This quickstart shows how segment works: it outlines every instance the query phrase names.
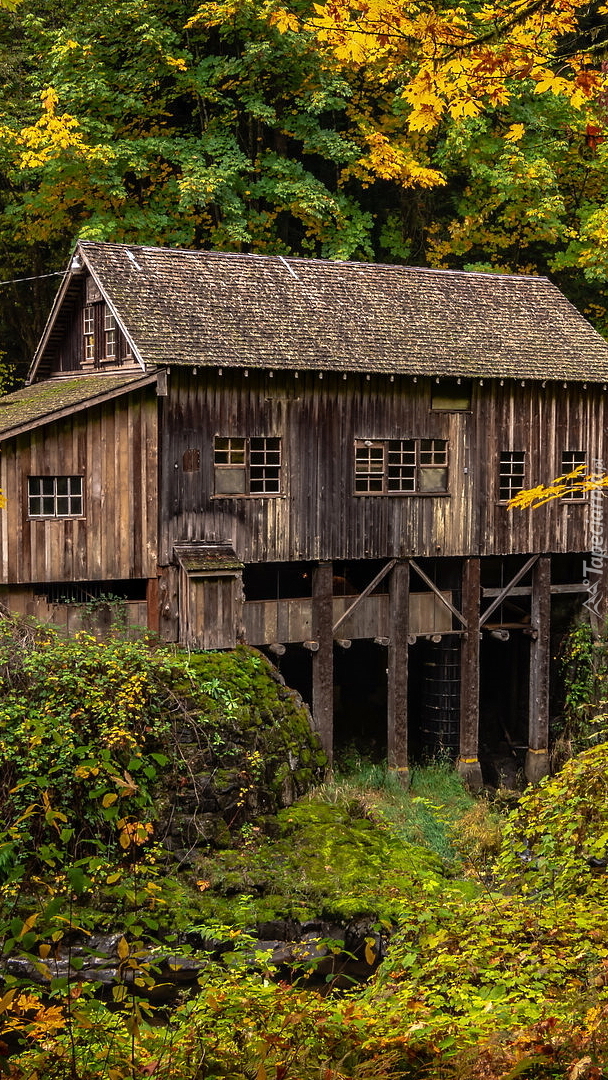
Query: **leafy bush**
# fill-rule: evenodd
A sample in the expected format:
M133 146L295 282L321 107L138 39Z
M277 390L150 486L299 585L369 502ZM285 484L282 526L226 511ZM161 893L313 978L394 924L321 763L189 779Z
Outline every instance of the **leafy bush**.
M530 787L524 792L517 810L509 818L505 827L503 843L497 865L499 880L511 889L518 889L525 893L535 893L567 895L593 890L604 892L604 883L594 877L594 871L603 868L608 861L608 743L602 743L569 760L555 776L545 778L538 787Z

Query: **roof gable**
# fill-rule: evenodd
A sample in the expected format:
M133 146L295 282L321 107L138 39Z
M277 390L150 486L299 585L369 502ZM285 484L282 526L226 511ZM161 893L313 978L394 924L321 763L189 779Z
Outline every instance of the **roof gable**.
M103 281L98 278L94 267L90 267L78 247L71 257L61 286L56 296L42 336L35 353L28 377L29 383L39 378L48 376L54 364L73 310L78 306L83 284L83 273L89 272L101 296L116 320L117 326L128 342L132 353L141 368L145 371L145 365L127 330L123 324L121 316L106 293Z
M142 364L376 372L411 375L608 381L608 344L546 277L484 274L359 263L240 254L190 251L81 241L76 251L93 275ZM41 345L32 374L39 370Z

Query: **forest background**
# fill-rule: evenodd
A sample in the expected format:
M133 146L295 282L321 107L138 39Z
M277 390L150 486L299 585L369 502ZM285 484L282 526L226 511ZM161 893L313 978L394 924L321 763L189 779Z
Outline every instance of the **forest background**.
M284 7L279 0L100 0L94 5L75 0L4 0L0 14L0 279L34 278L0 286L0 337L7 389L25 373L59 281L62 272L74 238L403 263L448 268L548 274L603 333L608 329L608 170L608 5L574 0L463 1L334 0L326 5L297 0Z

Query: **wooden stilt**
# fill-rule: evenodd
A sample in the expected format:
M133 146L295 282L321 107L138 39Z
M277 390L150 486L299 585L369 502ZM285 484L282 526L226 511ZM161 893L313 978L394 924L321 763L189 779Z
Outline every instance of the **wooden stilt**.
M525 765L525 775L530 783L536 782L549 773L548 737L549 721L549 674L550 652L550 622L551 604L550 581L551 560L549 556L542 556L533 569L532 590L531 624L536 633L530 639L529 718L528 750Z
M460 752L457 764L457 770L471 790L479 790L483 784L481 768L478 758L479 713L480 661L480 562L478 557L464 560L462 584L462 610L467 623L467 633L462 637L461 660L460 737Z
M405 561L398 561L392 571L389 583L389 623L388 668L387 734L388 750L388 769L394 770L405 787L409 782L408 757L407 702L408 676L408 630L409 608L409 563Z
M321 562L314 568L312 580L313 618L313 637L318 646L318 650L312 653L312 710L314 723L331 766L333 755L333 567L331 562Z

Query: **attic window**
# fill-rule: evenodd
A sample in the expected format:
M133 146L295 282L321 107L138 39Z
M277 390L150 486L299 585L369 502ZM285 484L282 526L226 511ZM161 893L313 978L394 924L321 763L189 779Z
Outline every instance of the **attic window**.
M442 379L437 383L433 383L431 393L431 406L432 410L453 411L468 411L471 407L471 381L466 379Z
M83 310L83 334L84 356L84 360L94 360L95 354L94 317L94 309L92 305L86 305Z
M105 306L104 313L105 359L112 359L116 357L117 351L117 334L116 321L112 313Z
M280 493L281 441L279 437L216 437L214 443L215 495L274 495Z
M28 513L30 518L44 518L79 517L83 515L83 476L63 476L49 477L33 476L28 478Z

